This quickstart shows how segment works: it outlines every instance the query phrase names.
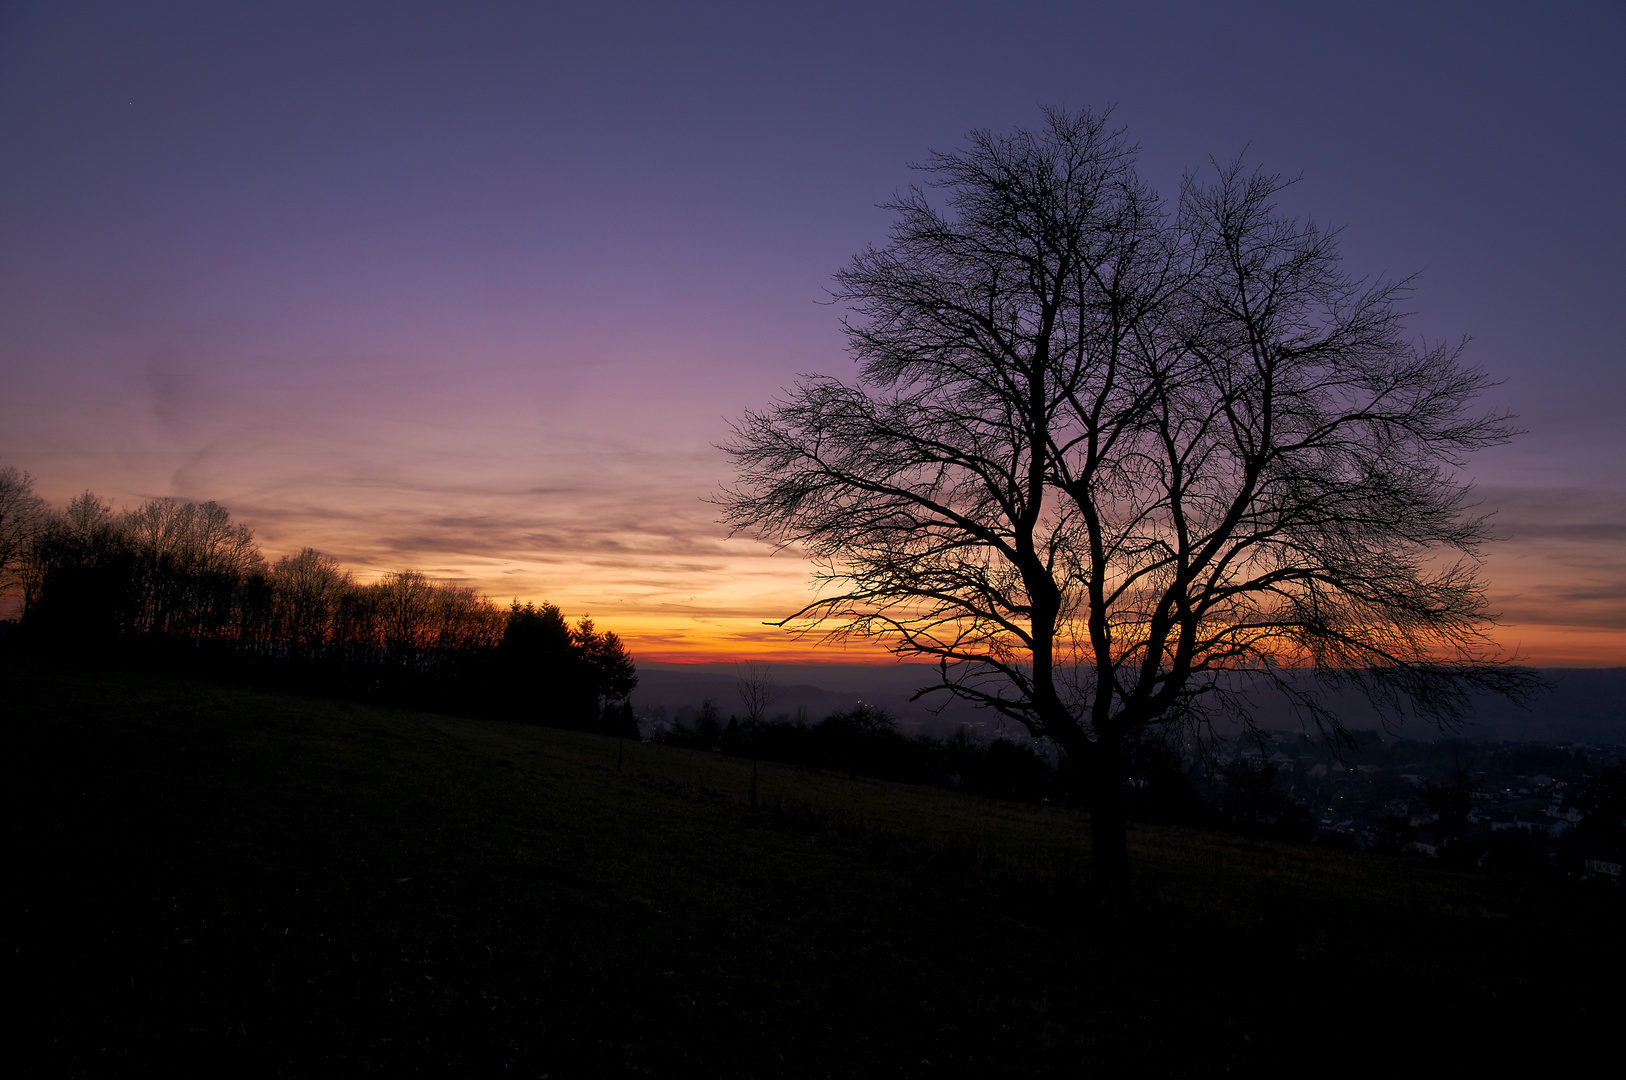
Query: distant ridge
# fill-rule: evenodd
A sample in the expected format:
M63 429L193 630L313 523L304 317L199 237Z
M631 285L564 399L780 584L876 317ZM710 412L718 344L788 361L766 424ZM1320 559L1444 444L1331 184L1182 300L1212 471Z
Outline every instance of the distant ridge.
M801 707L811 721L860 701L891 710L907 733L948 734L961 725L973 725L986 736L1018 732L996 715L955 701L936 715L930 708L942 695L911 704L912 692L936 678L934 665L900 664L885 665L839 664L773 664L768 676L780 691L771 711L794 716ZM1478 701L1472 721L1455 734L1472 740L1626 744L1626 667L1539 669L1550 686L1525 708L1488 695ZM675 664L639 660L639 686L631 700L640 711L662 706L669 712L713 699L724 716L741 709L737 692L738 668L732 663ZM1261 693L1254 716L1260 726L1270 730L1297 730L1298 722L1282 700ZM1351 697L1344 706L1347 724L1354 729L1381 729L1380 719L1364 702ZM1441 737L1440 730L1414 718L1389 728L1397 736L1429 741Z

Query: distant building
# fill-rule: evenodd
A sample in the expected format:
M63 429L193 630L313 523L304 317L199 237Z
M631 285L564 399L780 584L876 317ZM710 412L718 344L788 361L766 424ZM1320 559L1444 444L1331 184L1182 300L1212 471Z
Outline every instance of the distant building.
M1574 827L1567 820L1550 818L1545 814L1527 814L1516 816L1505 812L1490 814L1490 827L1493 832L1513 830L1554 838L1562 836L1569 832Z

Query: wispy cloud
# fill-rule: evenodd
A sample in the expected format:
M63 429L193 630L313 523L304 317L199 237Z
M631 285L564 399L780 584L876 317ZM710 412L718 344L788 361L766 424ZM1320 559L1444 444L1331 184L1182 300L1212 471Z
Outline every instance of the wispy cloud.
M1492 606L1504 616L1504 639L1555 628L1601 632L1626 630L1626 492L1614 488L1570 486L1492 486L1481 491L1486 507L1496 509L1493 523L1504 540L1490 546L1485 564Z

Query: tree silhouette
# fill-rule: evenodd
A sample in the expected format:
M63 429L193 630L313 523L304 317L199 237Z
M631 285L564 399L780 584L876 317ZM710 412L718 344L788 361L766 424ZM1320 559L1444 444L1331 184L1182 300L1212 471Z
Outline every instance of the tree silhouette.
M88 490L71 500L63 512L50 514L25 553L23 566L25 623L80 647L103 643L132 628L131 618L135 554L108 506Z
M879 638L897 654L939 660L937 691L997 710L1056 743L1089 785L1096 883L1106 899L1126 890L1125 749L1143 730L1207 722L1220 710L1247 717L1249 689L1271 683L1329 735L1343 731L1324 691L1352 683L1383 709L1408 707L1439 722L1459 718L1476 687L1518 694L1529 678L1498 660L1473 557L1488 535L1455 471L1466 453L1512 435L1504 416L1467 413L1486 377L1460 364L1458 347L1412 345L1399 308L1407 282L1354 280L1340 269L1335 234L1275 212L1283 180L1233 164L1186 183L1172 208L1135 176L1134 150L1102 114L1050 111L1039 131L973 132L966 151L934 154L922 167L929 184L898 195L890 243L861 253L836 278L835 296L853 311L844 324L859 378L808 377L783 400L742 417L727 445L739 477L718 499L732 529L803 551L817 563L818 598L780 623L796 630Z
M747 725L752 728L766 721L769 709L779 693L770 678L770 667L752 662L745 662L737 665L736 690L740 698Z
M195 637L217 634L231 622L234 587L245 576L264 564L247 526L231 522L227 509L212 501L200 504L164 498L151 500L122 516L120 530L134 550L137 629L141 632Z
M1419 802L1439 818L1439 832L1450 841L1461 836L1473 807L1473 795L1477 787L1472 777L1472 761L1459 758L1452 765L1445 781L1426 780L1422 782Z
M592 619L584 617L572 633L572 640L585 667L587 679L596 696L596 706L601 713L607 710L615 703L624 703L636 688L638 680L633 659L615 632L596 630Z
M335 559L306 546L297 555L281 557L271 568L269 574L273 589L276 629L279 637L288 643L296 655L313 654L325 644L333 632L333 622L341 591L354 585Z
M745 662L737 666L738 674L736 689L746 716L747 740L751 752L752 770L749 805L754 812L758 807L758 792L760 761L760 746L759 729L767 718L768 710L777 696L777 691L770 679L770 667L752 662Z
M0 467L0 596L17 584L27 552L47 521L48 509L45 503L33 490L33 479L31 475L12 466Z
M506 716L537 722L549 721L580 728L590 723L593 698L582 693L579 663L570 626L557 606L550 604L521 606L516 599L508 614L505 630L496 654Z

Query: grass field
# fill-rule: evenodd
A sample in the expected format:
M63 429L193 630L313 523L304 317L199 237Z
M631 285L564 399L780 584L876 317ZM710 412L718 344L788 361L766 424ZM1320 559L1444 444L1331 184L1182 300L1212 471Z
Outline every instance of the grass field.
M14 1056L44 1075L163 1073L185 1064L272 1075L822 1076L1210 1075L1333 1071L1357 1058L1492 1062L1521 1045L1551 1047L1555 1063L1608 1035L1619 1021L1626 942L1619 895L1458 874L1415 862L1144 825L1131 830L1136 895L1128 910L1105 915L1089 903L1088 818L1071 811L762 765L759 811L748 809L749 762L574 733L273 694L226 684L78 668L12 654L0 657L13 863L7 948L23 999Z

